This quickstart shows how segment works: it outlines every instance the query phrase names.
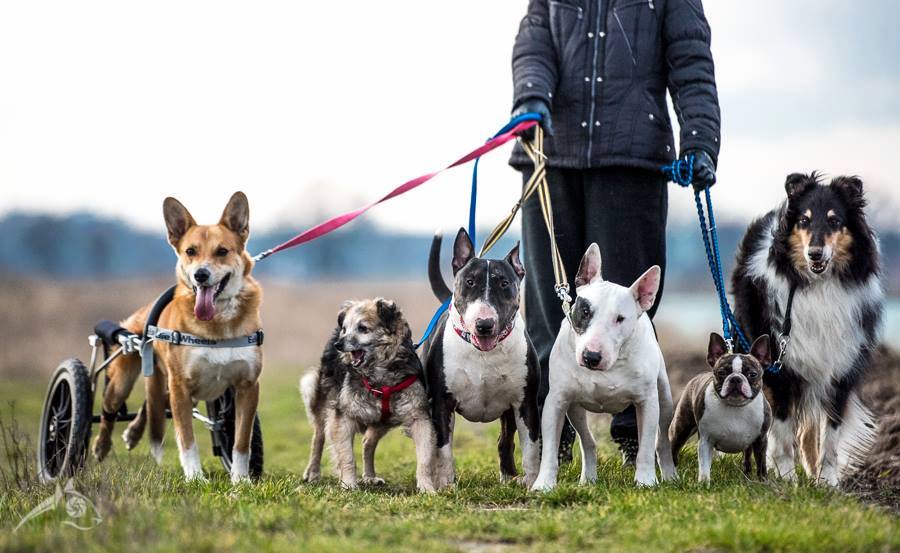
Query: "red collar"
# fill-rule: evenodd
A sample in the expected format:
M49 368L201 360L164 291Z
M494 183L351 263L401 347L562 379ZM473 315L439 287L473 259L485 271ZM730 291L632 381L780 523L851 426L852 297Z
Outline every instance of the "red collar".
M365 377L361 377L363 383L366 389L373 395L381 400L381 422L385 423L389 420L391 415L390 402L390 398L392 394L403 390L415 383L417 379L417 375L411 375L396 385L392 386L383 386L380 388L373 388Z
M462 324L462 316L453 308L450 319L453 330L455 331L460 338L469 343L476 349L482 351L472 338L472 333L464 328ZM510 336L515 324L515 317L513 317L509 324L502 330L498 337L498 344Z

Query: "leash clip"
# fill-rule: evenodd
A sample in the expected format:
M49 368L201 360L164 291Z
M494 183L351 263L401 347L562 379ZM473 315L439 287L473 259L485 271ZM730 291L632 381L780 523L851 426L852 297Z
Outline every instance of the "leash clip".
M779 349L780 349L778 357L771 367L775 370L772 372L778 372L783 366L783 360L786 352L790 343L790 336L786 336L782 335L779 344Z
M732 337L730 337L724 340L729 354L733 353L734 351L734 341Z

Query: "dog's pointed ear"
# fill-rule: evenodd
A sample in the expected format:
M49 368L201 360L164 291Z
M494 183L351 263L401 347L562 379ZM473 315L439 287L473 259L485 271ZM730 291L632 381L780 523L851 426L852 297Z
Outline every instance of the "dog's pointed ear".
M191 227L195 226L196 222L188 210L176 199L172 197L168 197L164 199L163 208L163 214L166 225L169 242L176 250L181 239Z
M842 193L847 197L851 199L856 199L863 196L863 181L857 176L841 176L832 180L831 187L832 187Z
M801 196L813 186L817 185L815 173L810 175L799 173L792 173L786 177L785 188L789 200L795 200Z
M249 237L249 203L246 196L243 192L239 191L233 194L225 208L220 219L219 223L240 236L243 242L246 242Z
M376 306L378 317L386 328L393 329L401 313L395 303L395 302L381 298L376 299Z
M726 343L723 337L716 333L711 333L708 348L708 352L707 361L710 367L714 368L719 359L726 353L727 349Z
M520 243L517 241L515 245L505 258L506 261L511 265L519 279L522 280L525 275L525 269L520 259Z
M602 260L599 247L596 243L592 243L588 248L582 258L575 278L575 285L576 289L592 283L602 281Z
M771 346L769 335L765 334L755 340L750 349L750 354L759 361L763 368L769 367L772 363Z
M635 282L631 287L632 294L640 309L645 312L652 308L655 303L661 280L661 267L654 265L641 276Z
M349 310L353 305L354 301L346 300L342 305L339 311L337 319L337 324L339 328L343 326L344 320Z
M474 247L466 230L462 228L458 231L453 248L452 269L454 275L468 263L475 256Z

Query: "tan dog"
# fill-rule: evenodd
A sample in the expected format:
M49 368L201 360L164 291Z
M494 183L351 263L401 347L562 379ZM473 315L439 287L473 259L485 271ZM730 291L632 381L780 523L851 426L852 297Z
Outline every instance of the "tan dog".
M250 275L253 262L245 247L249 234L249 206L245 194L238 192L231 197L217 225L198 225L185 207L172 197L166 198L163 207L169 242L178 256L176 268L177 285L174 298L161 314L157 326L214 340L226 340L253 334L261 328L259 312L262 296L260 286ZM204 479L192 425L192 408L197 401L216 399L230 386L235 387L235 441L232 459L231 478L233 482L248 478L252 426L258 403L258 380L262 367L261 347L213 348L171 344L157 341L153 343L156 356L156 371L146 381L146 405L122 436L130 450L142 436L146 420L150 423L151 454L161 462L167 400L172 412L182 468L187 479ZM129 394L141 370L140 358L134 354L120 357L108 368L109 382L102 401L103 415L93 447L93 455L100 461L109 453L116 413ZM141 334L151 306L145 306L124 321L121 326L134 333Z

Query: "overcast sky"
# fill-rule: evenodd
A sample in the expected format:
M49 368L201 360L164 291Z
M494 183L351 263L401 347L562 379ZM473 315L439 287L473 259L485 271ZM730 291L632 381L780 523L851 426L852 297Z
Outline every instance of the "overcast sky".
M446 164L485 139L508 119L511 95L510 53L526 0L348 2L30 1L0 3L0 214L19 209L58 212L86 209L123 218L147 229L161 229L161 201L167 194L180 198L201 221L214 221L233 190L247 191L256 228L320 218L370 200L404 180ZM834 0L706 0L723 114L723 147L715 196L721 216L746 220L779 202L786 173L816 169L832 174L861 174L883 218L895 221L900 198L896 167L900 157L900 37L895 28L900 18L900 3L893 0L840 1ZM443 175L433 183L371 213L378 222L411 231L456 228L466 220L469 171L465 168ZM507 148L483 159L480 223L490 226L509 210L518 193L519 176L506 165ZM692 217L692 203L687 192L672 192L673 217Z

